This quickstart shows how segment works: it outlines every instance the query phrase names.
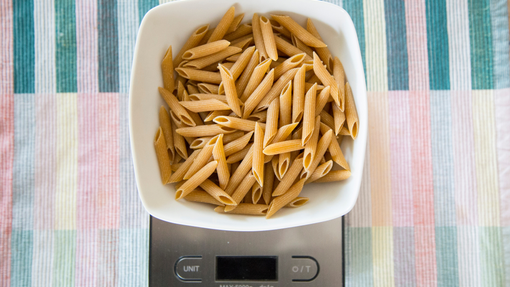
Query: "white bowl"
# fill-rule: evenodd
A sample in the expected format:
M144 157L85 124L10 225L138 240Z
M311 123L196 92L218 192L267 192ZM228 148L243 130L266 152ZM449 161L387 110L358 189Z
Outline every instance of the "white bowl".
M366 86L360 50L356 33L353 23L347 12L338 6L329 3L309 0L259 0L255 1L225 0L187 0L160 5L149 11L143 19L138 33L131 77L129 116L130 126L131 146L139 195L147 211L153 216L162 220L177 224L213 229L235 231L261 231L287 228L317 223L337 218L349 212L355 204L361 183L368 129ZM356 140L343 140L342 149L352 170L352 175L347 181L306 185L300 196L310 197L310 201L300 209L285 208L267 220L263 217L217 214L210 205L174 200L175 189L173 185L162 186L153 142L153 138L158 126L158 110L161 105L165 105L158 92L158 87L163 85L160 67L161 61L169 45L173 47L174 55L178 52L189 36L198 26L208 23L214 28L222 16L233 4L236 9L236 14L245 13L244 22L251 22L253 13L265 14L276 13L289 15L303 26L310 17L333 55L340 58L353 91L359 117L359 134Z

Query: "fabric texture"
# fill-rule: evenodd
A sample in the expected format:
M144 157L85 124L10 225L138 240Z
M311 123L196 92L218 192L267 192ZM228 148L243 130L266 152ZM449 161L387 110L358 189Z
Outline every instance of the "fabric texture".
M330 0L345 9L353 19L359 39L368 89L369 135L363 181L356 207L344 218L345 286L510 286L510 78L508 13L506 0ZM149 217L138 199L129 144L128 118L129 78L138 25L147 11L160 3L154 0L0 0L0 286L145 286L148 282Z

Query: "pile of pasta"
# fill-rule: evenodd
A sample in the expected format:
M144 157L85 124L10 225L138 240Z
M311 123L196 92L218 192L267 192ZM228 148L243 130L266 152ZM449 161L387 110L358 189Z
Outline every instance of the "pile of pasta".
M161 106L159 113L160 126L155 135L154 144L163 184L176 183L175 198L216 205L215 212L231 214L265 215L268 219L283 207L300 207L309 199L299 196L305 184L346 180L351 175L350 168L340 147L343 136L356 138L358 131L358 117L351 88L347 81L342 64L337 57L333 57L309 18L305 29L288 16L271 14L272 20L254 13L251 23L241 24L244 14L235 16L235 8L231 6L214 29L206 25L198 27L174 58L171 45L161 63L164 85L158 91L170 109Z

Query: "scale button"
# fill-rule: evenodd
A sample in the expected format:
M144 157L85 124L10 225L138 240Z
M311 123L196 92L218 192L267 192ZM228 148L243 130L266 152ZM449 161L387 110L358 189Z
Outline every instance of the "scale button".
M317 276L319 272L319 265L316 259L312 257L308 256L293 256L291 263L291 268L290 272L292 277L292 281L310 281L314 280Z
M176 276L182 280L187 281L200 281L202 277L202 256L183 256L176 261L175 268L175 272Z

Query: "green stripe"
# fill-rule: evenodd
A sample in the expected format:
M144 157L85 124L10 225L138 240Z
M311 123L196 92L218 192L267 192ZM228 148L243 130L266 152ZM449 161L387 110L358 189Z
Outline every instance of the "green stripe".
M457 243L457 226L452 226L448 227L435 227L436 243L436 247L437 277L437 286L454 287L459 286Z
M472 77L472 89L493 89L493 54L490 10L490 4L489 0L469 0L469 18L471 63Z
M12 243L11 250L12 254L11 263L11 286L31 286L32 266L33 242L33 230L13 230L11 237Z
M52 286L74 286L75 272L75 265L76 257L75 259L76 239L76 230L55 230L54 237L54 260L53 279Z
M362 59L364 70L365 75L367 74L366 71L365 45L365 33L364 20L363 1L359 0L343 0L343 7L349 14L354 24L358 38Z
M504 250L502 244L500 227L479 227L480 245L480 257L481 279L484 286L505 286L505 281L503 255Z
M151 9L159 4L158 0L138 0L138 12L139 22L140 24L142 20L146 13Z
M430 90L450 90L449 65L448 28L447 25L447 13L446 0L426 0L426 7L427 29L427 37L430 78Z
M119 64L118 41L117 10L117 0L98 0L98 62L99 92L119 92Z
M345 286L374 286L373 277L372 248L372 231L370 227L350 227L346 226L344 229L345 233L344 237L345 245L344 256L345 260L344 264L345 268Z
M55 0L56 51L55 59L56 75L57 93L73 93L77 92L77 52L76 35L75 4L74 0Z
M35 93L35 47L34 24L34 7L33 0L27 0L23 1L17 0L13 0L13 46L14 90L15 93ZM7 41L4 36L0 41Z

